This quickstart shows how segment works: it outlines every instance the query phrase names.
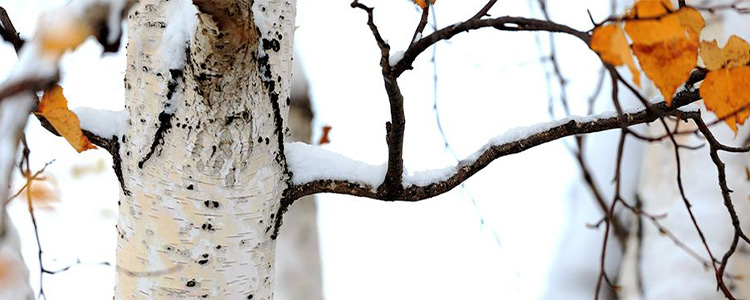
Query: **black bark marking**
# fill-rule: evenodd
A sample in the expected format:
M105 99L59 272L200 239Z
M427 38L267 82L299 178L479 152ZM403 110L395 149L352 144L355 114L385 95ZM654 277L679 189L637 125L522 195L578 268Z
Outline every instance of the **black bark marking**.
M165 110L160 113L158 117L159 123L158 127L155 133L153 141L148 153L144 157L137 165L142 169L145 163L155 152L158 145L163 145L164 141L164 136L168 130L172 128L171 120L175 113L167 113L166 108L172 105L171 104L172 97L179 84L179 80L183 80L183 70L171 69L169 70L171 78L167 85L168 90L166 96L167 100L165 103Z
M168 91L166 97L170 101L177 87L179 82L177 81L182 78L183 78L183 72L182 70L174 69L170 69L169 71L171 76L171 80L168 83Z
M280 50L280 44L278 40L277 39L273 39L269 40L264 38L262 41L262 45L264 50L268 50L271 49L277 52Z
M158 128L155 134L152 144L148 153L144 157L137 165L142 169L146 161L152 156L156 149L158 145L163 145L164 141L164 136L168 129L172 127L171 123L171 119L174 114L169 114L163 111L160 114L158 118L160 123Z
M111 149L110 153L111 153L113 160L113 168L116 176L120 184L121 189L124 195L128 196L132 195L130 191L127 187L125 183L122 167L122 160L119 154L120 144L116 136L113 136L111 141L113 142L110 145Z

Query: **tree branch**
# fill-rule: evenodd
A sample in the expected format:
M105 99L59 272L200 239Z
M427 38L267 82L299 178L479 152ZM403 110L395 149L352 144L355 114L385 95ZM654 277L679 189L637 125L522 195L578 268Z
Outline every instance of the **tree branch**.
M622 119L616 115L602 116L593 116L582 119L573 117L559 121L533 126L542 129L523 137L511 139L501 143L489 143L469 158L461 161L456 166L444 171L449 171L445 179L425 185L410 184L395 193L361 182L354 182L342 179L326 179L325 175L321 175L319 179L298 183L290 187L289 197L293 199L317 193L337 193L390 201L419 201L439 195L452 189L485 167L498 158L521 152L545 143L566 137L615 129L622 127L621 119L628 126L653 122L659 118L661 113L674 116L683 116L686 112L681 111L674 107L669 107L663 102L653 104L651 109L644 108L634 112L624 113ZM685 104L699 100L696 98L691 101L683 100ZM296 173L305 172L302 170L292 170ZM287 157L295 155L287 153Z
M0 28L0 35L5 41L10 42L13 46L16 52L20 51L21 47L24 45L25 41L21 38L19 34L16 30L6 11L3 7L0 7L0 25L2 25L2 28Z
M449 39L460 33L482 28L491 27L503 31L543 31L564 33L572 35L578 38L588 45L591 36L587 33L579 31L565 25L559 24L549 21L520 17L503 16L491 19L477 19L473 18L466 21L451 26L445 27L423 38L416 42L405 52L403 57L393 68L393 73L398 76L407 70L412 68L412 64L416 58L418 56L432 45L440 41Z
M498 0L490 0L481 10L474 15L471 19L479 19L485 16L488 16L488 11L494 6L497 1Z

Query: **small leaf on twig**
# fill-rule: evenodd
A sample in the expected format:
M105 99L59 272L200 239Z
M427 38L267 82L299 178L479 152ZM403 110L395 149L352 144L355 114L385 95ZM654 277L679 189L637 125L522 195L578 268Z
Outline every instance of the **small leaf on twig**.
M63 94L62 89L58 84L52 88L45 92L39 105L39 109L37 113L46 118L59 134L65 138L75 149L78 153L91 149L97 148L83 135L78 118L75 114L67 108L67 101Z
M671 2L666 0L639 0L628 14L628 18L635 18L625 22L625 30L633 42L632 48L643 70L659 89L666 102L671 104L672 96L679 86L683 84L689 77L691 70L696 67L700 32L705 25L703 18L697 10L689 7L684 7L674 13Z
M615 23L595 28L592 35L591 42L591 48L599 54L604 61L614 66L626 65L632 74L634 83L640 87L640 72L636 67L629 44L628 43L623 30L619 23Z

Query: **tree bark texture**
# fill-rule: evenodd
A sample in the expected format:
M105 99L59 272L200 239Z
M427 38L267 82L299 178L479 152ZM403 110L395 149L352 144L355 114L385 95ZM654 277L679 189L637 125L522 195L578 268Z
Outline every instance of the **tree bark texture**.
M288 183L283 147L284 138L288 131L285 121L288 112L295 2L270 0L242 1L194 1L198 11L194 36L184 46L185 60L182 66L171 64L175 54L162 48L170 43L169 22L195 15L168 18L170 1L147 0L140 2L129 17L128 63L125 80L126 92L126 108L130 116L125 135L119 137L122 187L118 228L116 299L272 299L274 287L274 263L275 241L271 238L279 204Z

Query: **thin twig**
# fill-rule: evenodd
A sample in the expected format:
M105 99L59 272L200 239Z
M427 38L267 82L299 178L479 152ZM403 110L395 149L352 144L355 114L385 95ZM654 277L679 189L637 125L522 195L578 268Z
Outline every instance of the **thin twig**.
M488 11L494 6L497 1L498 0L490 0L483 8L474 15L471 19L479 19L485 16L488 16Z
M398 76L407 70L412 68L412 65L417 56L434 44L440 41L447 40L460 33L483 28L492 28L503 31L543 31L565 33L576 37L588 44L591 36L587 33L579 31L565 25L559 24L549 21L519 17L505 16L491 19L471 19L451 26L445 27L423 38L416 42L405 52L403 57L393 68L393 73Z
M16 52L20 51L25 42L20 36L20 35L16 30L8 15L6 10L2 7L0 7L0 25L2 26L0 29L0 36L6 41L12 44Z

